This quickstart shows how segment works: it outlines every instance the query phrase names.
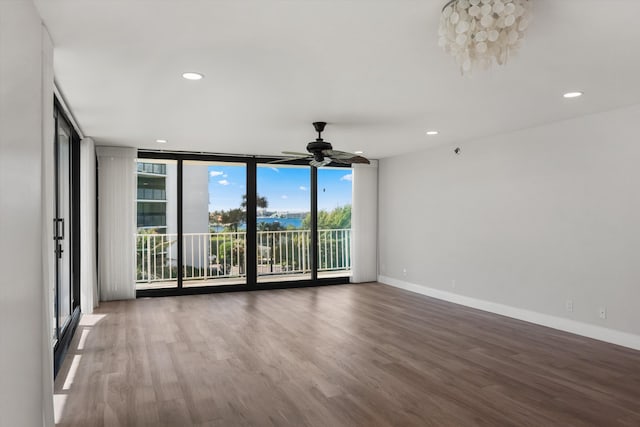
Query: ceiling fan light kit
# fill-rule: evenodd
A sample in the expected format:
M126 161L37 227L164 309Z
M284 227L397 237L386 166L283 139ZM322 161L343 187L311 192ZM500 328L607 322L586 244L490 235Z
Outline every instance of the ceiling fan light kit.
M332 159L328 157L324 157L321 161L317 161L315 158L310 161L309 164L312 166L317 168L326 166L332 162Z
M514 54L519 49L522 39L531 19L531 0L450 0L445 5L441 12L439 31L439 46L455 57L463 75L467 74L475 68L479 67L485 69L490 67L494 62L501 65L506 63L510 55Z

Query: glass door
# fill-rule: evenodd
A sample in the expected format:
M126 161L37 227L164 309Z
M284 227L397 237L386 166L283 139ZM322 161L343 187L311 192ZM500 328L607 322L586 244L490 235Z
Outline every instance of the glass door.
M68 125L62 120L58 120L55 148L56 164L56 216L54 220L54 230L56 269L56 287L55 291L56 317L55 322L58 338L71 320L74 299L72 281L72 273L71 224L71 131Z
M178 281L178 233L177 178L178 172L177 161L160 159L137 159L137 198L136 203L137 221L136 244L136 289L176 288Z
M53 152L54 156L54 213L53 224L54 256L55 280L53 295L52 344L54 352L54 374L59 369L80 317L80 245L79 241L80 231L80 182L79 178L80 162L80 139L64 115L56 100L54 104L54 119L55 127Z
M245 251L247 239L246 223L247 189L246 183L247 168L245 163L213 162L186 160L183 163L182 183L183 287L215 286L224 285L245 285L247 272Z
M137 284L138 296L177 295L242 289L247 290L335 283L347 283L351 268L351 168L313 168L303 163L294 164L268 163L266 158L179 153L140 152L138 161L138 189Z
M318 168L317 173L317 194L318 206L317 210L318 256L318 278L351 276L351 216L352 194L352 170L344 168Z
M256 247L257 283L312 279L312 264L310 251L311 237L311 170L309 166L299 166L262 164L257 166L256 174L257 182L257 193L256 200L257 218Z

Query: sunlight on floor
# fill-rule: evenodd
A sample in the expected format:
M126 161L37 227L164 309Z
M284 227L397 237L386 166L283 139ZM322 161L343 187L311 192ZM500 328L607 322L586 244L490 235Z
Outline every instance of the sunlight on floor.
M86 340L90 332L90 328L83 328L81 332L80 331L80 336L77 348L77 350L83 350L86 342Z
M94 326L101 320L107 316L104 314L83 314L79 322L79 326Z
M72 384L79 365L80 361L82 357L81 355L74 355L73 359L64 383L62 390L68 390L70 389Z
M83 355L74 353L81 353L85 348L88 336L90 335L92 328L107 316L106 314L83 314L80 318L76 332L77 336L73 339L77 342L75 349L71 346L66 356L67 359L72 357L68 370L62 368L56 381L59 385L59 381L64 381L62 387L53 395L54 413L54 418L56 425L60 421L63 415L68 396L66 393L71 389Z
M57 424L60 422L61 416L63 413L67 398L67 394L54 394L53 398L54 410L54 423Z

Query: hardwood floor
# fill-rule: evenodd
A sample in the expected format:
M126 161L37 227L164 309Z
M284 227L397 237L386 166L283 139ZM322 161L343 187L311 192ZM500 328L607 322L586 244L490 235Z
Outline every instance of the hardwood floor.
M56 414L61 426L461 426L475 425L496 426L636 426L640 425L640 352L432 299L380 284L368 284L285 290L160 298L104 303L95 314L83 317L55 386L56 401L61 407Z

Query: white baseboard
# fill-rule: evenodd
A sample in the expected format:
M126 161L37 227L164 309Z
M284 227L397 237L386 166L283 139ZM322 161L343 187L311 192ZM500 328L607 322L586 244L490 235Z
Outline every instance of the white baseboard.
M406 290L442 300L493 313L556 329L633 349L640 350L640 336L577 321L518 308L436 289L380 275L377 280L382 283Z

